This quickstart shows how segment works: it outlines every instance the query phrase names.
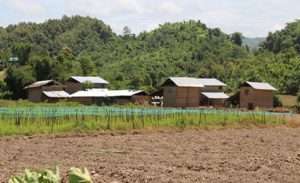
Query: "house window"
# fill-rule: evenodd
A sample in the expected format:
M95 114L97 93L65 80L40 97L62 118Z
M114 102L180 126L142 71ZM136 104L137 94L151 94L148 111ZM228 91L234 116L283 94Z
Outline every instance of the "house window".
M222 90L224 88L221 86L219 86L219 90Z
M245 95L249 95L249 89L247 89L244 91Z

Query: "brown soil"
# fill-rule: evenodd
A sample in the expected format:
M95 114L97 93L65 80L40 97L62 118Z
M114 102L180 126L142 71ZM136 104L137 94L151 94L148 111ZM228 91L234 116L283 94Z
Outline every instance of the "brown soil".
M282 127L278 128L250 129L204 130L188 130L181 132L164 132L135 134L113 135L68 136L64 137L28 137L0 138L0 182L6 182L9 176L21 172L25 168L41 169L59 166L64 174L71 166L87 167L92 174L95 182L126 182L130 183L139 182L157 183L164 182L185 182L189 183L200 182L294 182L300 182L300 128L293 128Z

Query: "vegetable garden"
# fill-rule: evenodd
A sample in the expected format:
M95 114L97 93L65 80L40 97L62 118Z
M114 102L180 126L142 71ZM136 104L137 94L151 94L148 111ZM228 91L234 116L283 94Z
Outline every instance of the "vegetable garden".
M122 130L167 127L177 127L181 128L190 127L222 126L233 125L273 125L285 123L285 117L290 114L281 114L266 112L243 112L235 110L195 109L173 109L151 108L143 108L129 107L125 108L119 107L99 107L95 106L85 107L65 107L59 106L41 107L36 106L32 107L0 108L0 135L30 134L41 133L77 132L84 131L111 130Z

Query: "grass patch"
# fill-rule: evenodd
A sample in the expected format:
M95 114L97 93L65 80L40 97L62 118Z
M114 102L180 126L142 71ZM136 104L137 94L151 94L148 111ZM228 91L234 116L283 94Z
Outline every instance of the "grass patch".
M59 102L55 103L48 103L44 102L38 103L34 103L27 100L21 100L23 99L17 100L4 100L0 99L0 108L2 107L6 108L8 107L12 108L29 107L37 107L35 108L44 107L71 107L78 106L82 106L84 105L75 102L65 101L63 100Z

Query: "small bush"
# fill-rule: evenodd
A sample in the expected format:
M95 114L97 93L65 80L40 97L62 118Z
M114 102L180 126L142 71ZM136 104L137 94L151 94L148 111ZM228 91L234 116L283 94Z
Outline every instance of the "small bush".
M282 107L282 105L283 107L282 102L279 97L274 95L273 99L273 103L274 107Z

